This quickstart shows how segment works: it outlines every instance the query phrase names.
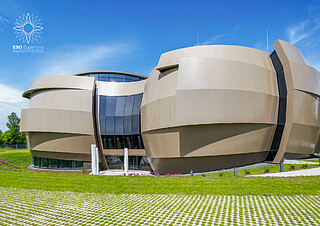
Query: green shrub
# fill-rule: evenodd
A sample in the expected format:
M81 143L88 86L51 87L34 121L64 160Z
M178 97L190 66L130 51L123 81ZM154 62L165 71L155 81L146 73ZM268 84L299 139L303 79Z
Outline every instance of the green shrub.
M83 175L87 174L87 168L85 167L83 167L81 168L82 172Z
M267 173L271 172L270 171L270 169L269 168L265 168L264 172Z
M245 172L245 174L250 174L250 170L248 169L246 169Z
M289 168L290 166L290 170L294 170L295 169L295 165L290 165Z

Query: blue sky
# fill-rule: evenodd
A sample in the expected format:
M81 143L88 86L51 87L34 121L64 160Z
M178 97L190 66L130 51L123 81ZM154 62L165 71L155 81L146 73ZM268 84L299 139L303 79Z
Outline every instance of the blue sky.
M139 0L132 1L90 0L16 0L0 0L0 128L3 132L7 129L5 125L7 115L14 111L20 114L21 108L27 107L27 101L20 97L22 93L34 79L41 76L61 74L72 74L83 71L92 70L118 70L148 75L151 69L156 65L161 53L179 48L197 45L199 35L199 45L218 44L226 44L246 46L266 50L266 30L269 30L269 53L273 50L272 44L278 39L290 42L300 49L311 66L320 69L320 1L304 1L298 0L282 1L276 0L260 1L256 0L252 1L178 0L147 1ZM12 53L12 45L19 44L26 44L16 38L13 29L16 19L27 13L32 13L40 19L43 24L43 33L38 41L29 45L39 45L44 47L44 53Z

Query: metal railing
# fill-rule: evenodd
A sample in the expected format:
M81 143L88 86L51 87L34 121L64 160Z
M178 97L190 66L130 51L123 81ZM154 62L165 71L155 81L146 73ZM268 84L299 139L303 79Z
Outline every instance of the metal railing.
M27 149L27 144L0 144L0 148L3 149Z

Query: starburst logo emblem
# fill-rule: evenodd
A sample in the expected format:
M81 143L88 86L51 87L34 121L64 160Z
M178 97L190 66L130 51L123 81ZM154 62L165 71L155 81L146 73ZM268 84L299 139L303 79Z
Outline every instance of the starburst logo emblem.
M42 34L43 27L41 27L42 23L40 23L40 19L32 14L27 13L27 15L23 14L23 16L21 16L15 21L17 22L13 24L16 26L12 28L15 30L14 34L16 34L16 37L19 38L19 41L27 42L28 43L37 41L41 37L40 34Z

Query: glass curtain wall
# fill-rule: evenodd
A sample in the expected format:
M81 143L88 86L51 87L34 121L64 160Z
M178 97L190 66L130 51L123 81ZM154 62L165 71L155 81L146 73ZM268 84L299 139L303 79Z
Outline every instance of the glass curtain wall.
M65 160L52 159L48 158L38 157L33 156L33 164L35 167L44 168L62 168L71 169L75 169L79 170L80 169L84 166L84 162L83 161Z
M88 74L83 76L86 77L94 77L96 81L113 82L132 82L144 80L141 78L140 78L128 75L114 74L105 74L101 73L99 74Z
M142 98L142 94L136 94L138 95L126 96L100 96L100 107L99 112L101 139L102 137L103 147L105 149L121 149L125 148L132 149L144 149L141 135L140 120L140 109Z

